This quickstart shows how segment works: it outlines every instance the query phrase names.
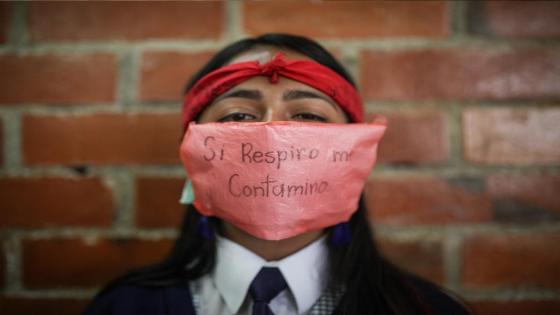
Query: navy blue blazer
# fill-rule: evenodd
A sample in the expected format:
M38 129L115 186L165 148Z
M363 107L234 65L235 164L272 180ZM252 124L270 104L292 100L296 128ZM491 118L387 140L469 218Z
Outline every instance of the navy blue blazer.
M117 287L95 299L84 311L83 315L188 315L196 315L189 289L187 284L165 287L153 287L125 286Z
M193 305L188 283L165 287L154 287L156 288L133 286L123 286L114 288L97 298L88 306L83 315L193 315L197 314ZM414 283L418 291L433 309L433 315L466 315L470 314L466 307L455 300L430 283L420 280L415 280Z

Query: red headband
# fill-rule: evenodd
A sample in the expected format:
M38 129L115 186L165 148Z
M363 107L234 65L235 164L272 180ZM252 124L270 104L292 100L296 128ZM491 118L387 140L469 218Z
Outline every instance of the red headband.
M284 61L282 53L277 53L274 58L267 63L262 65L257 61L242 62L225 66L211 72L200 79L184 97L182 120L184 131L190 121L194 120L199 113L218 96L246 80L258 75L269 76L271 83L276 83L279 75L308 85L324 93L333 99L349 116L353 122L363 122L364 118L363 108L361 99L354 87L347 81L331 69L316 62L304 60Z

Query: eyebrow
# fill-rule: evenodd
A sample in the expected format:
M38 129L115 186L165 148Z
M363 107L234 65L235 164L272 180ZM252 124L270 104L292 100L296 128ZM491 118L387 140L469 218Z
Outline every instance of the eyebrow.
M228 92L218 97L215 101L215 102L228 98L243 98L252 100L259 101L263 99L263 95L262 94L259 90L255 90L239 89L240 90L236 90L229 92Z
M320 94L311 91L301 90L296 90L292 89L287 91L283 93L282 98L283 101L289 101L308 98L317 99L323 100L333 107L334 109L338 111L337 105L329 98ZM256 101L259 101L263 99L262 93L259 90L239 89L224 94L218 97L215 102L228 98L243 98Z
M310 98L319 99L323 100L329 104L334 107L335 110L337 110L337 107L335 103L329 98L311 91L301 90L288 90L283 94L283 98L281 98L285 101L288 101L306 98Z

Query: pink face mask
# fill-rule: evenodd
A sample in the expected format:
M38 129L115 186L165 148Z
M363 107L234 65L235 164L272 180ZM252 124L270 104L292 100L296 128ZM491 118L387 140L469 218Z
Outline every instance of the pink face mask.
M222 123L190 124L180 147L180 156L194 188L194 205L204 215L217 217L230 223L256 237L268 240L280 240L347 221L357 209L360 195L376 160L377 146L386 128L385 122L357 124L345 124L275 121L243 123L233 122Z

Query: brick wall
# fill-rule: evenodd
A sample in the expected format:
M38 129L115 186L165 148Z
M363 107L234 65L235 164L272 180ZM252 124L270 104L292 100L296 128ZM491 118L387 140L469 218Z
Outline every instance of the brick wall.
M461 294L482 314L560 314L560 26L560 2L304 2L229 2L119 3L0 3L0 282L2 289L0 308L3 314L77 314L99 286L126 269L158 260L170 247L183 210L176 202L185 176L176 156L180 134L179 107L182 89L189 76L223 45L244 36L272 31L294 32L314 37L335 52L359 82L369 113L385 113L391 124L380 149L380 162L366 187L371 219L384 252L397 263Z

